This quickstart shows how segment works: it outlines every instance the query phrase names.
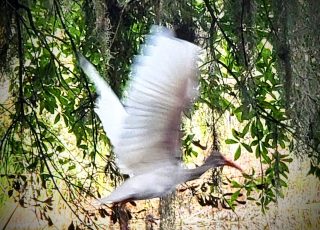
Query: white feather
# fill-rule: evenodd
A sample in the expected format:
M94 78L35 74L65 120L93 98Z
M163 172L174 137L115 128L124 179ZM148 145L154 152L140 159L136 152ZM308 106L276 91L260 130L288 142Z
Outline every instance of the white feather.
M104 80L100 75L92 64L88 61L78 52L79 62L81 67L85 73L95 85L97 94L99 95L96 101L96 106L95 111L99 117L102 123L104 129L112 144L118 143L119 132L125 118L127 114L122 104L110 87Z
M186 179L186 174L180 166L181 160L180 139L181 135L180 130L181 116L183 112L197 95L198 77L197 60L200 51L199 47L185 41L175 38L172 32L161 27L153 27L151 33L141 51L141 55L136 57L132 69L132 79L128 92L128 96L122 105L111 89L100 76L92 65L84 57L80 56L80 65L84 71L94 83L100 96L97 102L97 107L96 111L99 116L104 128L114 147L118 165L122 172L133 176L116 189L110 196L100 201L104 203L111 202L119 202L128 198L141 199L159 196L174 188L176 184ZM150 187L153 180L157 180L156 187ZM179 176L171 177L176 170Z
M124 103L128 115L125 120L121 130L120 139L122 144L113 146L118 158L118 162L123 172L133 175L145 173L162 165L180 164L179 160L181 156L180 147L180 131L181 115L184 109L190 104L197 94L197 62L200 48L188 42L176 38L169 31L158 27L154 27L141 52L143 54L137 57L133 65L131 85L128 92L128 97Z

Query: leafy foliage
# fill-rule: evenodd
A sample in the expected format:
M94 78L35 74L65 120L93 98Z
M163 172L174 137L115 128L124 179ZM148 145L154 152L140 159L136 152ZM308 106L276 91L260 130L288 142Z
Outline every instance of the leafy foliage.
M9 197L14 196L21 206L29 205L37 207L42 217L47 220L49 225L52 225L47 206L42 206L43 200L50 200L56 191L62 200L76 215L84 226L88 224L78 216L81 212L91 220L85 207L76 205L81 201L86 201L87 197L93 196L99 184L96 175L98 170L103 171L103 165L96 160L103 158L108 162L104 155L99 155L102 145L97 142L107 143L107 139L101 130L93 110L94 104L94 96L89 86L87 79L74 68L74 55L84 37L85 26L83 17L79 17L82 7L77 3L65 2L63 6L57 1L53 1L49 7L40 2L27 6L18 2L8 7L15 7L16 13L14 18L16 25L16 44L18 64L13 71L10 88L12 99L11 113L7 117L11 123L2 135L0 148L1 152L1 179L8 192ZM112 163L110 167L106 168L106 172L115 175L119 174ZM65 138L59 134L67 135L69 132L70 138ZM35 194L31 196L27 194Z
M260 172L256 173L253 168L252 175L245 175L245 180L243 184L233 181L234 188L246 190L249 197L252 191L257 191L259 195L259 203L264 211L270 202L276 200L277 195L281 195L281 188L287 186L285 179L287 178L289 157L281 154L281 149L287 149L290 143L290 132L285 111L285 103L283 95L282 84L274 66L276 62L276 54L271 44L272 26L269 15L273 13L271 6L263 1L245 2L224 1L225 4L213 3L207 0L197 6L200 14L206 8L208 18L204 21L199 23L204 31L210 31L211 35L206 43L208 55L208 62L204 66L207 76L201 80L202 92L200 101L205 103L216 112L221 115L227 112L236 118L242 128L232 129L232 137L226 140L226 144L237 145L233 160L239 159L243 153L254 154L260 163ZM241 190L237 190L228 202L232 205Z

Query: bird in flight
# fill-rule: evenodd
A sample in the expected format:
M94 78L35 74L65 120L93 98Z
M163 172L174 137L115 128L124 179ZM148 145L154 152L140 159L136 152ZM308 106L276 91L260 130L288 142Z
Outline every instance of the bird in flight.
M132 69L132 77L128 91L128 96L121 102L109 86L99 74L93 65L79 53L78 57L81 68L94 84L98 95L95 111L101 120L103 127L113 146L117 165L122 173L130 175L127 179L108 196L99 200L100 204L115 203L121 203L129 201L149 199L163 196L172 192L177 185L197 178L211 168L227 165L242 170L236 164L228 160L218 151L213 151L201 166L193 169L184 168L181 159L181 118L183 111L191 105L198 93L198 63L200 48L192 43L176 38L173 32L163 27L153 26L144 46L142 47L141 52L135 59Z

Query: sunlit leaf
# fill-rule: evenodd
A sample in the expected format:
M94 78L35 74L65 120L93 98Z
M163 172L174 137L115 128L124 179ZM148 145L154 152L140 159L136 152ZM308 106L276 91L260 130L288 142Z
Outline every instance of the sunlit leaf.
M228 139L224 142L227 144L235 144L239 142L233 139Z
M248 152L252 153L253 152L251 146L245 143L241 143L241 144Z
M59 122L60 120L60 114L58 113L55 118L54 123L55 124Z
M241 155L241 146L239 145L236 151L234 156L234 160L240 159L239 158Z

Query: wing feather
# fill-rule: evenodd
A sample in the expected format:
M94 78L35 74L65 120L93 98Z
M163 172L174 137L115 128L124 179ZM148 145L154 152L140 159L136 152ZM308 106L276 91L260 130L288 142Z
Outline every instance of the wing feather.
M79 62L80 66L86 74L95 85L97 94L99 95L97 99L95 104L96 106L95 111L99 117L102 123L104 129L112 144L118 143L119 132L125 118L127 114L122 104L111 88L100 75L93 65L82 55L78 53Z
M178 39L168 30L158 27L154 27L152 32L142 50L141 55L136 58L132 70L132 82L128 92L128 97L123 105L107 83L103 80L92 64L79 54L80 66L95 84L99 97L96 102L96 111L106 132L114 147L117 158L118 165L122 172L132 175L137 175L149 172L156 168L167 167L178 164L181 156L180 145L180 127L182 111L190 104L197 94L198 75L197 63L199 51L199 47L185 41Z
M132 81L128 93L128 97L124 103L128 115L125 119L121 129L119 145L114 145L114 150L117 156L119 166L124 173L136 175L148 172L153 170L157 167L166 167L172 164L179 164L181 155L180 150L180 127L182 111L190 104L197 94L197 61L200 48L186 41L175 38L172 33L166 30L156 28L157 31L151 34L142 50L142 54L136 58L133 66L132 75Z

